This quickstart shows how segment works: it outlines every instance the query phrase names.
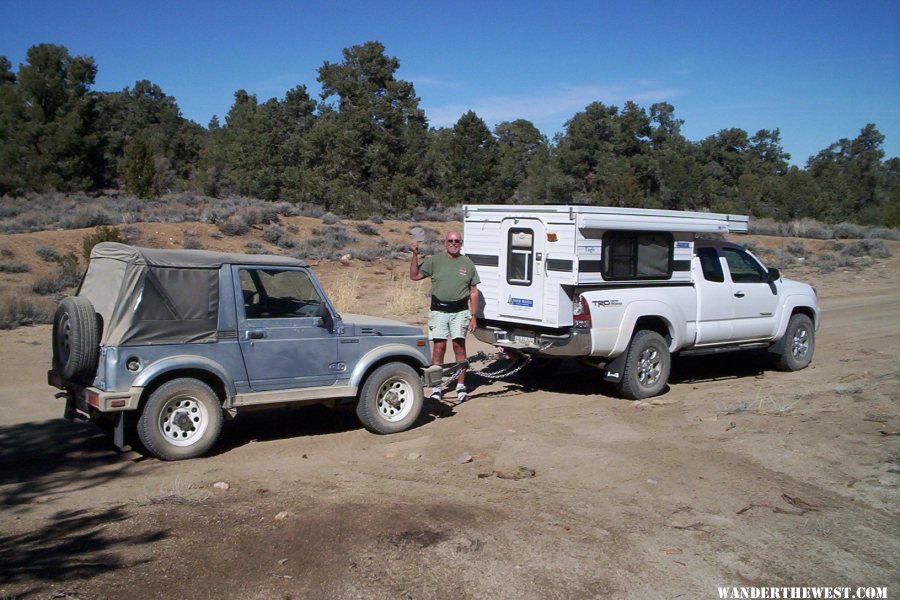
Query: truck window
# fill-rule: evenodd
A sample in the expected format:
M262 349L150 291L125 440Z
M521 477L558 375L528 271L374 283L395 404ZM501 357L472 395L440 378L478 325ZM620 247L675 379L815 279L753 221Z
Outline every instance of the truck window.
M717 251L713 248L698 248L697 255L699 259L704 279L711 282L724 282L724 274Z
M764 268L745 251L733 248L722 248L722 253L726 260L731 274L732 281L736 283L763 283L767 282L767 274Z
M322 299L306 272L295 270L261 269L240 269L240 278L246 318L282 318L315 317L321 315Z
M603 235L602 250L603 278L607 280L669 279L672 273L672 260L674 244L672 235L667 233L622 231L609 231Z
M514 228L509 230L508 238L507 273L507 280L508 284L527 286L531 284L533 276L534 235L533 230L524 228Z

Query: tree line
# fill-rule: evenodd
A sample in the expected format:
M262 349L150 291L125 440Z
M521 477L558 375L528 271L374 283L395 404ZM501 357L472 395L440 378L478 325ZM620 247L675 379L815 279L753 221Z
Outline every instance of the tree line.
M191 190L215 197L236 194L263 199L310 203L349 216L407 213L415 208L477 203L584 202L615 206L734 212L785 220L810 217L829 222L848 221L894 227L900 225L900 158L883 156L884 137L873 123L865 126L854 139L840 139L807 160L805 168L790 166L777 128L749 133L739 128L728 128L697 142L684 138L674 106L664 102L645 108L629 100L621 108L594 101L565 124L565 131L549 139L525 118L501 123L491 130L475 112L465 112L452 127L430 128L412 83L396 78L399 60L386 54L383 44L374 41L344 49L340 63L324 62L317 73L322 92L313 98L303 84L265 102L239 89L223 124L215 115L206 128L182 117L175 99L146 79L120 92L91 91L98 69L92 57L71 55L63 45L33 45L16 72L7 58L0 55L0 194L20 195L27 191L91 191L120 188L145 199L180 190Z

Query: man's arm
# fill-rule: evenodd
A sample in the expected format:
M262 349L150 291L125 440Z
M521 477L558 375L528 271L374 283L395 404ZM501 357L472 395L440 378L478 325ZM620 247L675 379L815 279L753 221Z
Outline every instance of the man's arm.
M410 246L412 253L411 257L409 274L412 281L417 281L425 278L426 276L419 271L418 254L418 241L413 241Z
M478 305L478 290L476 285L470 285L469 290L469 306L471 317L467 329L470 333L474 333L476 326L476 313Z

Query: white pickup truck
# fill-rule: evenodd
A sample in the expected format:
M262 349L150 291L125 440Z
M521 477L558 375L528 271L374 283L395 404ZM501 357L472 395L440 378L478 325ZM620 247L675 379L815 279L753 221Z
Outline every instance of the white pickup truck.
M604 379L617 383L618 392L626 398L640 399L662 394L667 384L673 354L702 354L754 348L767 348L777 369L792 371L806 367L812 359L820 312L814 287L781 277L777 269L767 269L752 254L734 243L702 238L698 234L747 232L747 216L706 213L571 205L516 206L504 205L472 205L464 207L465 254L476 264L482 283L476 337L484 342L545 359L572 357L605 370Z

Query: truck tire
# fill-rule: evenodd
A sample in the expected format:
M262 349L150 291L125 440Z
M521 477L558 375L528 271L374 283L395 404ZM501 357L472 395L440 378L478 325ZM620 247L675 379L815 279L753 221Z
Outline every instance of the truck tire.
M60 303L55 313L52 332L53 350L53 367L65 379L75 380L82 376L91 376L95 373L99 354L99 325L97 315L90 301L83 297L65 297Z
M666 386L671 367L671 357L668 349L668 345L662 336L654 331L642 330L635 333L626 352L626 358L621 381L617 385L618 392L627 399L637 400L655 396L661 393Z
M378 367L366 380L361 390L356 412L360 421L366 429L374 433L387 434L405 431L413 425L420 415L424 402L422 380L414 369L405 363L391 362Z
M215 393L207 384L192 378L178 378L163 384L151 394L143 408L137 424L138 437L146 449L152 454L163 460L180 460L198 457L207 452L216 441L222 428L223 412L221 404Z
M807 367L811 361L815 346L815 330L812 322L808 316L799 313L791 316L785 332L782 352L776 356L775 367L783 371L796 371Z

